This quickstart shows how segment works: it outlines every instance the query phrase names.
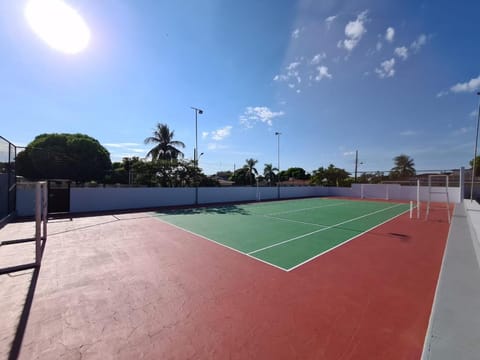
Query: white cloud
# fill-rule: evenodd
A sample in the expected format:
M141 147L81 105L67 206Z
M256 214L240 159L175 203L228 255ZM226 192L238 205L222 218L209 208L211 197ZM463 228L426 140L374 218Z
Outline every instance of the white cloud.
M218 141L222 140L230 135L232 127L233 126L226 126L217 130L212 131L211 134L212 139Z
M472 117L477 117L478 112L477 110L473 110L470 114L469 112L469 116Z
M395 48L394 53L397 56L403 60L406 60L408 57L408 49L404 46L400 47Z
M327 27L327 29L331 29L330 28L334 21L337 17L335 14L334 16L330 16L325 19L325 23Z
M393 77L395 73L394 64L395 66L395 60L396 59L392 58L390 60L386 60L380 64L380 68L376 68L375 71L379 77L380 78L382 78Z
M273 79L275 81L284 81L288 79L289 78L285 75L281 74L277 74Z
M293 77L299 84L302 80L298 68L301 64L300 60L299 61L292 62L285 68L286 70L286 74L278 74L274 76L273 80L282 82L283 81L290 81Z
M448 95L448 91L439 91L441 92L437 93L436 97L438 98Z
M203 131L202 134L202 139L206 139L208 137L209 133L210 132Z
M388 42L393 42L395 34L395 32L394 28L390 27L388 27L386 31L385 38Z
M338 43L337 46L345 49L348 51L352 51L356 47L363 36L366 32L365 23L368 19L367 16L368 10L365 10L357 16L356 20L350 22L346 25L345 30L346 39L343 40Z
M222 144L216 143L208 143L207 145L207 149L211 151L223 149L227 148L227 146Z
M348 151L343 153L344 156L349 156L354 155L357 153L354 151Z
M376 50L379 51L381 50L383 46L382 42L378 41L376 45Z
M269 127L273 125L273 120L278 117L283 116L285 113L282 111L275 112L264 106L250 107L250 106L245 109L244 114L240 115L239 119L241 124L248 128L251 128L258 122L266 123Z
M315 65L318 64L327 57L325 52L321 53L315 54L311 61L311 64Z
M480 76L476 77L478 78L473 78L468 81L464 83L458 83L450 88L451 91L455 93L466 92L473 92L477 90L480 90Z
M299 38L301 30L302 29L298 28L294 30L291 35L292 37L292 38L296 39Z
M417 132L412 130L408 130L401 132L400 135L403 136L412 136L417 134Z
M120 161L126 157L141 157L140 154L146 154L149 149L141 147L143 144L124 142L126 143L107 143L101 144L109 149L112 161Z
M332 76L328 71L328 67L324 66L320 66L318 67L317 68L318 74L315 76L315 80L318 81L322 80L323 78L327 78L331 79L332 77Z
M471 131L473 129L471 128L463 127L453 131L452 134L458 136L458 135L462 135L467 133Z
M134 143L104 143L103 145L106 147L119 148L132 147L141 145L142 144Z
M293 62L289 64L286 68L289 72L292 71L294 71L300 64L300 62Z
M424 34L420 34L417 39L415 41L414 40L410 46L413 51L416 52L420 51L421 48L425 45L427 41L427 36Z

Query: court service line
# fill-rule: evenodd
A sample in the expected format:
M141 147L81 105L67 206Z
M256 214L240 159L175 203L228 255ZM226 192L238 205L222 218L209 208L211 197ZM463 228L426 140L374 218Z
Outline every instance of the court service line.
M310 225L318 227L325 227L328 225L324 225L313 223L300 221L298 220L294 220L283 218L272 216L266 215L262 215L262 217L265 217L271 219L277 220L290 222L297 223L305 225Z
M348 203L346 202L341 202L339 203L331 204L322 206L318 206L306 208L290 210L278 212L271 213L269 214L265 214L265 216L269 216L283 214L287 214L291 213L298 212L315 209L323 208L327 207L338 206L343 205Z
M355 239L381 226L396 218L401 216L409 212L409 209L393 217L388 219L381 223L373 227L368 229L363 232L352 237L342 242L337 245L322 252L286 270L288 272L293 270L319 257Z
M158 217L153 217L156 219L161 222L171 226L175 228L188 233L195 236L211 242L221 246L238 253L244 255L245 255L254 260L259 261L263 263L284 271L288 271L287 269L266 261L253 256L249 255L249 253L243 252L239 250L229 246L221 243L214 240L181 227L164 220Z
M358 217L341 222L327 227L310 232L293 238L282 241L278 243L274 244L255 250L246 254L250 255L257 253L280 245L306 237L329 229L334 228L347 223L366 217L394 208L399 206L406 205L404 204L397 204L392 206L366 214Z

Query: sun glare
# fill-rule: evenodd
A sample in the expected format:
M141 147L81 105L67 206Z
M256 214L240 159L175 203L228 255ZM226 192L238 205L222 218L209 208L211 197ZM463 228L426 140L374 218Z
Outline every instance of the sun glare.
M30 26L36 34L52 48L59 51L69 54L75 54L81 52L88 46L90 39L90 31L86 23L77 11L61 0L30 0L26 5L24 14Z

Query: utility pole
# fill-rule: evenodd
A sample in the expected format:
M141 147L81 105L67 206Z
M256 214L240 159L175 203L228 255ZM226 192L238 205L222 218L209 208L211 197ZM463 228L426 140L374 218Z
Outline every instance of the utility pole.
M354 180L355 184L357 182L357 178L358 162L358 150L356 150L355 165Z

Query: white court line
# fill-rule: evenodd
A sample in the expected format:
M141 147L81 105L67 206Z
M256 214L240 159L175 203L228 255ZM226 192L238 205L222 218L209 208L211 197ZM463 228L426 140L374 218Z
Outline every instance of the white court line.
M263 216L269 216L282 214L286 214L291 213L304 211L314 209L324 208L327 207L338 206L346 204L350 204L346 202L340 202L342 203L338 203L321 206L317 206L308 208L304 208L300 209L290 210L266 214Z
M280 200L276 198L265 198L265 201L246 203L249 205L256 206L254 207L268 206L272 204L290 203L295 202L295 203L306 202L314 202L318 201L322 202L332 200L332 199L327 197L308 197L304 198L284 198ZM341 201L337 199L333 199L335 201Z
M401 213L373 227L342 242L337 245L322 252L286 270L288 272L293 270L319 257L355 239L373 230L378 227L383 225L388 222L410 211L409 210L409 209Z
M253 251L248 253L248 255L254 254L283 244L303 238L329 229L334 228L347 223L378 213L394 208L405 204L396 204L396 205L379 210L351 219L332 225L327 227L310 232L293 238L282 241L278 243L267 246Z
M269 262L263 260L253 256L249 255L249 253L246 253L234 248L211 239L204 236L183 228L164 220L158 217L154 217L158 220L162 222L178 229L186 232L203 239L214 243L224 247L228 249L249 257L250 258L263 263L284 271L288 271L288 270L284 268Z
M324 225L313 223L305 222L297 220L293 220L284 218L277 217L266 215L262 215L262 217L265 217L271 219L296 223L307 225L311 225L319 227L325 227L328 225Z

